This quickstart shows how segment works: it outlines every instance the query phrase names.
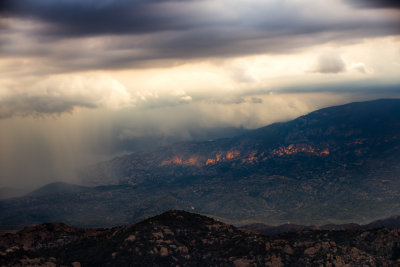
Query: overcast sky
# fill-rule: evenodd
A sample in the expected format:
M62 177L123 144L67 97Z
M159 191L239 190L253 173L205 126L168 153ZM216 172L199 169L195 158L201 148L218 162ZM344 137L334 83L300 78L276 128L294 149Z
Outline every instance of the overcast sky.
M0 186L36 186L50 181L61 180L74 182L77 167L152 143L167 144L176 141L211 138L237 133L237 129L252 129L277 121L288 120L325 106L369 99L400 96L400 3L393 1L363 0L240 0L234 1L216 0L0 0Z

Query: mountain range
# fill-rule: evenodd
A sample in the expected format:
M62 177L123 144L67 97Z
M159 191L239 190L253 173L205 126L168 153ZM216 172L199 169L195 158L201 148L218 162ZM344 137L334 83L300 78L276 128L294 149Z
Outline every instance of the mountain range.
M358 231L375 229L384 227L393 229L400 228L400 215L396 215L388 218L378 220L362 225L356 223L338 224L314 225L307 225L309 226L288 223L276 226L272 226L261 223L257 223L245 225L242 225L241 228L245 229L254 230L260 233L271 236L278 235L284 233L290 233L304 231L324 230L325 231L340 231L347 230Z
M373 101L353 103L321 109L291 121L273 124L259 129L249 131L239 136L211 141L180 143L149 150L139 151L91 166L80 173L84 186L59 183L47 185L23 197L0 200L0 224L3 229L18 229L27 224L57 221L79 226L111 226L133 223L170 209L183 209L209 215L234 224L264 223L270 225L289 223L312 225L353 223L363 224L400 213L400 99L383 99Z

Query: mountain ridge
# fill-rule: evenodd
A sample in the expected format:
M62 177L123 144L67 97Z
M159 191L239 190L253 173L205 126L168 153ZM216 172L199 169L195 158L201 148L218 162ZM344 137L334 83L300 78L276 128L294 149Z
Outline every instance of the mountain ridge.
M8 266L24 266L28 265L43 266L106 266L110 265L123 266L271 266L344 266L348 264L352 266L400 266L400 230L383 228L371 230L355 231L323 231L317 230L283 234L276 237L262 235L252 231L243 230L202 215L178 210L171 210L132 225L111 228L91 229L76 228L60 223L49 223L26 227L17 233L0 236L0 264Z
M268 225L261 223L257 223L245 225L241 225L240 228L242 228L257 231L263 234L268 235L277 235L285 233L298 232L302 231L315 230L341 231L344 230L370 230L380 228L388 228L393 229L400 228L400 215L392 215L394 216L373 221L369 223L360 225L356 223L338 224L312 225L303 225L293 224L289 223L275 226Z
M20 227L27 224L56 220L83 226L108 226L131 223L170 209L183 209L219 217L236 224L246 224L242 221L244 217L250 222L261 222L278 225L289 221L300 225L358 223L363 224L400 213L400 180L398 175L400 171L400 99L353 103L322 109L288 122L275 124L232 138L196 143L183 143L148 151L137 152L97 165L93 172L88 171L86 178L102 186L58 195L29 196L17 199L0 201L0 225L14 225Z
M141 176L149 175L158 180L158 171L164 175L172 169L180 167L185 168L207 167L211 169L217 163L223 164L229 162L239 165L245 163L256 163L261 160L267 160L268 157L283 156L300 153L320 156L329 155L329 141L322 139L331 136L336 138L340 137L344 141L350 140L362 144L371 134L380 135L385 134L399 140L398 132L392 133L393 129L399 129L399 116L400 112L398 99L382 99L368 102L356 102L339 106L325 108L321 110L315 111L285 123L275 123L232 138L219 139L210 142L180 143L173 146L164 147L147 152L136 152L128 156L116 158L113 162L122 161L135 161L137 174L133 172L116 173L109 169L113 177L107 177L111 180L117 178L113 184L142 182ZM324 132L320 129L316 131L307 131L314 120L321 121L327 118L326 112L334 113L327 119L336 121L337 128L322 125L326 128ZM374 114L379 123L370 120L372 112ZM367 135L358 140L357 138L363 130ZM357 124L356 131L351 128L353 123ZM345 119L350 121L346 124L339 125ZM361 112L350 117L351 112ZM341 115L339 110L348 110ZM359 149L358 153L366 153ZM107 176L106 171L102 176ZM161 157L156 156L161 153Z
M27 194L26 196L39 196L53 194L62 194L80 192L87 190L89 187L69 183L61 182L52 182L41 187Z

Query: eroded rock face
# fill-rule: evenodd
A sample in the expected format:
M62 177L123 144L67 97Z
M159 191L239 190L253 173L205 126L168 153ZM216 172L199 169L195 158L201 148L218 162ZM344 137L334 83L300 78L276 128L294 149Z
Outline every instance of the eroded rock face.
M255 232L243 231L233 226L224 224L207 217L182 211L169 211L131 226L108 229L83 229L60 224L45 224L27 227L15 234L7 234L0 237L0 266L60 266L96 266L105 265L128 266L194 266L198 265L207 266L361 266L400 266L400 238L398 229L389 229L329 231L311 230L273 236L265 236Z

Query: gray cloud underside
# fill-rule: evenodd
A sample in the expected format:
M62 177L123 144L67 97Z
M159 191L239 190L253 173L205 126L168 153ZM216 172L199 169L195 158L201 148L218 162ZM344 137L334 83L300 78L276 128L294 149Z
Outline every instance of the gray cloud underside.
M358 7L371 8L400 8L400 2L396 0L347 0L351 3Z
M262 105L263 101L261 97L265 96L282 94L323 93L328 93L351 94L356 96L369 95L377 95L377 97L400 97L400 84L386 85L382 85L369 81L362 83L353 83L349 82L332 85L321 84L311 85L299 85L292 87L282 88L278 90L262 89L240 92L233 94L223 95L210 97L209 95L200 94L193 96L191 103L196 103L200 105L238 105L248 103L255 105ZM66 112L70 112L75 108L79 107L88 108L96 108L99 106L89 99L85 99L80 96L72 96L68 97L16 95L0 100L0 119L8 118L16 116L39 116L56 114L60 114ZM136 107L136 112L141 112L147 110L156 110L164 108L173 108L181 105L184 110L187 103L177 98L163 98L150 100L143 103L138 103Z
M346 70L346 67L345 63L342 58L337 55L321 55L318 59L317 65L313 71L315 72L326 73L338 73L342 72Z
M326 14L309 15L309 7L278 1L248 5L239 2L230 5L212 6L213 2L203 1L75 1L23 0L3 0L1 11L2 16L39 21L44 25L35 29L20 33L25 38L33 37L25 43L18 39L9 38L13 27L5 27L0 34L0 47L5 57L27 56L42 57L44 66L52 66L51 72L61 72L70 70L99 69L114 69L130 67L142 67L169 64L168 60L183 60L216 57L226 57L267 53L285 53L311 45L359 38L400 34L400 19L394 16L379 17L334 15L335 10L324 8L315 12L326 12ZM102 38L96 46L86 47L72 42L87 38ZM71 48L62 47L62 40L69 40Z
M163 31L181 31L209 27L213 28L224 27L230 28L237 27L244 29L250 28L262 30L287 31L301 33L306 33L326 30L329 26L334 30L341 30L341 26L348 27L348 21L343 21L347 24L340 25L339 21L332 21L331 17L335 10L324 10L326 16L306 19L301 16L302 11L313 7L301 7L300 5L286 4L279 1L271 1L265 4L240 4L215 7L210 7L206 1L197 0L191 1L155 1L101 0L97 1L91 0L82 1L74 0L67 1L31 0L2 0L0 7L0 14L7 16L12 16L35 19L49 23L53 26L46 30L47 34L67 36L80 36L110 34L130 34L151 33ZM400 3L393 1L363 0L347 0L351 4L356 4L360 6L383 7L399 7ZM367 21L351 21L350 27L356 26L360 27ZM386 26L395 26L386 24Z
M22 95L16 95L0 100L0 119L12 117L16 115L23 116L40 116L46 114L60 114L66 112L70 112L76 107L94 108L96 107L93 103L87 102L81 99L77 98L66 98L46 96L38 96L30 97Z
M108 34L121 34L144 33L172 30L185 30L213 23L208 19L202 18L200 14L196 15L196 10L185 10L185 6L191 5L192 0L185 3L181 1L133 1L121 0L109 1L105 0L95 1L78 1L74 0L70 1L28 0L2 0L3 2L0 7L0 14L6 16L36 19L50 24L54 26L47 29L45 33L53 35L72 36L80 36ZM183 6L181 11L179 6Z
M262 2L232 2L220 4L206 0L180 1L166 0L162 1L92 0L81 1L73 0L0 0L0 52L2 58L21 58L21 62L26 58L34 58L33 63L18 63L17 61L2 67L2 74L17 78L32 75L37 76L86 70L137 68L168 66L180 64L190 60L238 56L267 53L274 54L295 52L307 47L324 43L345 41L360 38L400 34L400 17L386 16L364 16L357 13L343 14L337 10L320 6L310 14L310 7L288 1L274 0ZM0 117L34 114L54 114L71 111L76 107L94 108L98 106L97 100L90 99L82 100L81 96L61 97L42 95L32 96L18 95L0 100ZM243 103L251 97L255 97L252 101L256 104L261 101L256 98L258 90L253 90L250 96L234 95L227 97L193 96L193 102L208 101L222 104ZM314 71L324 73L336 73L344 71L343 61L336 59L322 58ZM179 98L154 100L143 104L149 108L187 104ZM11 22L7 22L8 17L22 22L27 19L29 27L24 26L20 28ZM6 18L4 25L1 25L1 17ZM383 1L384 5L389 6L389 1ZM270 93L261 91L261 95ZM349 0L350 6L355 3Z
M325 84L305 85L300 85L292 86L281 89L278 91L269 91L275 94L296 93L326 93L343 94L347 94L355 96L356 98L362 96L376 96L375 98L400 98L400 83L390 84L381 84L372 80L366 80L362 82L356 81L339 83L332 85ZM370 98L374 99L374 97Z

